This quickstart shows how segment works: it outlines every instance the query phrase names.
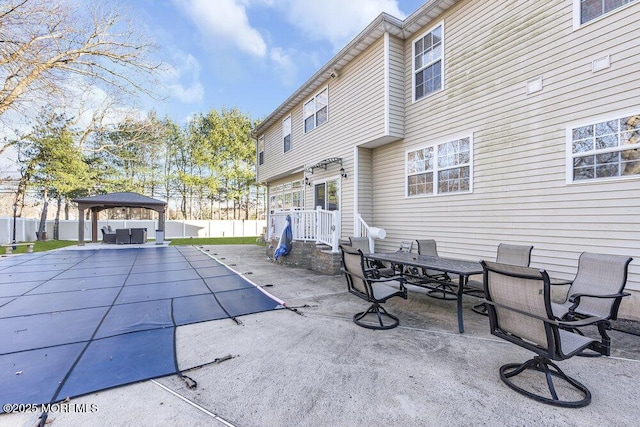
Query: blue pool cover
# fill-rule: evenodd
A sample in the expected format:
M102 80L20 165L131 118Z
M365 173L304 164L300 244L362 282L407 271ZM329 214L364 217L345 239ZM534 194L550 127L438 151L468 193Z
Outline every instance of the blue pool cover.
M175 351L175 331L177 326L250 314L280 308L282 303L243 277L195 247L158 247L146 248L71 250L21 255L0 260L0 402L12 404L37 404L50 403L109 388L179 372Z

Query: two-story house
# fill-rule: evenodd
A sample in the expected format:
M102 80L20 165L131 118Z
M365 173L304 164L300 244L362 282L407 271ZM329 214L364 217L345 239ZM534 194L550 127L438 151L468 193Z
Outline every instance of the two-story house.
M386 230L386 238L375 240L376 250L396 250L401 241L423 238L436 238L440 255L476 260L494 258L498 243L533 244L532 265L544 268L557 277L571 278L575 274L579 253L586 251L633 256L626 288L634 292L621 306L621 315L638 319L640 315L640 30L640 1L551 0L543 2L518 1L430 0L403 21L382 13L274 111L256 128L258 180L268 186L269 234L278 236L284 214L294 212L294 239L323 241L336 249L336 240L366 234L369 226Z

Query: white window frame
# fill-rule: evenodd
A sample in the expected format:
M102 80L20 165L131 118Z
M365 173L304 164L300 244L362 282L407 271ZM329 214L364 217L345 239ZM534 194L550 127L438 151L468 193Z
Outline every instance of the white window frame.
M444 90L445 84L445 30L444 21L442 21L435 25L428 30L412 40L412 101L415 102L428 98L428 97ZM425 63L418 69L416 69L416 43L429 34L434 32L439 26L441 29L441 47L440 49L441 53L439 57ZM428 67L434 64L440 60L440 88L432 92L424 94L419 98L416 97L416 76L418 72L421 72Z
M302 114L303 120L302 124L304 134L308 133L329 121L329 88L330 87L326 86L320 90L311 98L304 102L302 107L303 111ZM318 100L324 92L326 92L326 117L324 121L318 124L318 114L325 106L323 105L317 105L319 104ZM307 119L313 117L313 126L307 130L306 123ZM307 105L309 105L313 112L311 114L307 114Z
M292 124L291 119L292 121L291 115L288 115L282 122L282 133L283 149L283 153L286 153L292 150ZM287 135L289 138L288 144L289 148L287 150Z
M574 30L585 26L602 19L626 8L637 2L639 0L632 0L628 3L621 5L586 22L581 23L582 18L581 13L581 6L582 0L573 0L573 26Z
M630 150L640 150L640 141L634 144L624 145L620 145L620 135L627 133L640 133L640 129L634 131L623 131L618 127L617 133L612 133L599 136L616 136L618 145L604 148L596 148L595 144L597 139L595 127L599 124L616 121L629 117L634 116L640 116L640 110L615 113L607 116L598 116L579 123L570 124L566 129L566 183L579 185L635 179L640 179L640 174L622 175L621 173L622 159L617 164L620 166L618 170L618 175L614 176L597 177L574 180L574 161L576 158L609 154L612 153L620 153ZM593 134L594 145L593 149L577 153L573 153L573 135L575 129L584 128L590 126L594 126L594 136Z
M430 144L406 150L405 155L405 198L413 198L467 194L473 193L473 162L474 142L472 133L466 133L446 138ZM438 158L440 146L462 140L469 139L469 145L468 162L445 166L439 165ZM469 171L469 188L464 190L440 192L439 188L439 173L460 168L462 167L468 167ZM410 194L409 187L410 177L421 175L428 172L432 172L432 182L433 188L430 193ZM410 153L414 153L423 150L427 150L433 148L433 157L432 168L428 169L415 171L411 166L409 160Z
M295 180L269 187L269 204L268 209L270 213L286 211L300 210L304 208L304 186L302 180Z
M264 163L265 140L264 135L263 134L258 138L257 145L257 158L258 166L263 165Z
M335 210L339 211L343 202L342 199L342 185L341 178L338 174L338 176L331 176L312 181L311 184L311 190L314 206L316 203L316 186L320 185L324 186L325 191L324 210ZM336 195L338 198L337 205L337 209L329 209L330 206L329 201L329 183L332 183L335 182L336 188ZM316 209L317 205L312 208Z

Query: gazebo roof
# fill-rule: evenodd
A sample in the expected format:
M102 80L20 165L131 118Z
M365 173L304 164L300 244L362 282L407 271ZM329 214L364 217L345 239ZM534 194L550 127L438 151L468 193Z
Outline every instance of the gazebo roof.
M114 192L116 193L103 194L87 197L74 199L73 202L78 203L79 208L85 208L100 207L104 208L117 207L141 207L156 210L160 207L162 208L167 205L167 202L161 200L155 199L133 192Z

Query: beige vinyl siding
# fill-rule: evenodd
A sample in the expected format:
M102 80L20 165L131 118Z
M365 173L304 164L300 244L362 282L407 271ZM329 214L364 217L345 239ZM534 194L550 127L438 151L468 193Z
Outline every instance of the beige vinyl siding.
M376 243L377 247L394 250L401 239L436 238L440 254L471 259L493 258L499 242L533 244L532 265L547 268L553 276L569 278L575 273L579 254L583 251L633 255L628 284L629 289L640 290L640 220L640 178L566 184L566 128L576 123L596 122L623 113L640 113L640 43L640 4L634 4L625 10L575 31L572 27L572 2L555 0L546 2L462 2L445 15L445 89L412 104L411 37L405 41L405 99L406 105L405 140L375 149L373 157L374 224L387 229L387 239ZM405 198L405 151L445 140L448 136L473 134L474 146L473 194ZM591 71L591 60L611 54L611 68L595 73ZM543 91L526 95L526 81L543 75Z
M385 84L384 39L381 38L340 71L338 78L327 80L329 96L328 122L305 134L303 128L302 103L291 110L292 122L292 150L283 154L282 142L281 121L270 127L265 133L265 163L260 169L260 180L266 182L281 178L295 171L300 171L326 158L339 157L343 159L343 166L348 175L347 179L341 179L341 202L342 236L348 236L353 234L354 202L354 147L385 136ZM307 174L311 182L340 177L340 164L333 164L324 169L316 169L313 174ZM305 207L312 210L314 203L313 186L307 186L305 194Z
M358 59L347 66L340 72L340 76L333 92L332 105L330 109L330 120L333 121L331 132L323 139L328 143L335 144L337 150L346 150L349 156L353 156L353 147L384 136L385 103L384 88L384 40L381 38L361 55Z
M326 158L333 157L349 158L353 156L353 147L384 136L385 95L384 90L384 42L381 38L340 71L337 79L327 79L329 97L328 122L304 134L303 121L303 107L304 101L290 111L292 118L292 150L284 154L282 146L282 126L280 120L265 132L265 164L260 167L260 179L266 182L287 173L296 168L302 169Z
M403 41L393 36L389 36L388 56L389 60L388 68L389 82L389 90L388 109L389 113L388 120L388 135L399 138L404 137L404 109L405 111L404 98L404 75L405 71L404 66L404 46Z
M373 181L373 171L372 156L374 150L362 147L357 147L358 165L358 175L357 179L358 193L358 212L355 212L361 214L363 219L371 226L373 226L373 189L372 185Z

